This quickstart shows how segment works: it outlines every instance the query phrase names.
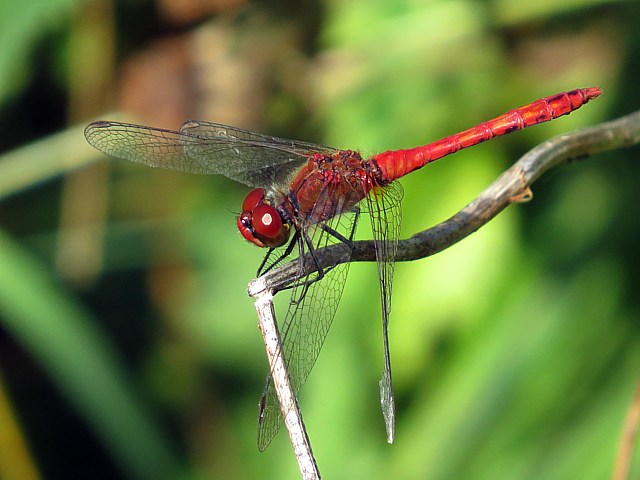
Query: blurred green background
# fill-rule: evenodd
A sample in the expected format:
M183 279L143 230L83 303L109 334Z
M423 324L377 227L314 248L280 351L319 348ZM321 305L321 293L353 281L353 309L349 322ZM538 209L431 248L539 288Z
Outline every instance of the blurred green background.
M243 0L158 1L0 0L0 478L150 478L278 479L299 477L286 432L281 432L264 454L256 451L255 426L266 361L253 307L245 289L264 253L240 239L234 218L248 189L227 179L155 170L104 157L85 143L81 128L92 119L120 119L173 129L189 118L217 121L276 135L372 152L424 144L541 97L579 87L602 86L602 97L568 117L469 149L405 178L403 238L424 229L456 212L529 148L554 135L621 116L640 108L640 2L607 0L556 1L279 0L249 3ZM640 366L639 147L605 154L555 170L533 185L534 201L513 207L463 242L431 259L397 265L390 335L398 410L396 444L387 446L377 392L382 353L378 291L373 264L353 264L344 295L323 351L300 399L320 469L326 479L600 479L609 477ZM640 454L635 457L631 479L640 476Z

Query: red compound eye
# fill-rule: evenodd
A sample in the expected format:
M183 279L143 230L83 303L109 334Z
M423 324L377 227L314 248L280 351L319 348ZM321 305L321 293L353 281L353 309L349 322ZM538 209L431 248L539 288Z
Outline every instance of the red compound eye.
M258 188L251 191L245 198L243 202L242 208L243 212L252 212L258 205L264 204L264 200L265 190L262 188Z
M267 245L272 246L281 246L284 242L279 243L279 238L281 237L281 232L286 230L283 225L282 220L276 209L269 205L264 204L256 207L252 214L252 219L254 234L263 241ZM275 245L272 243L277 243L279 244Z
M244 238L249 241L260 247L278 247L284 245L288 238L289 232L288 225L284 224L282 218L276 208L266 203L265 202L265 189L259 188L251 191L247 196L243 202L243 213L238 217L237 224L239 229Z
M251 213L246 212L238 217L237 221L237 225L240 232L245 239L250 242L262 248L267 246L263 242L256 238L254 234L252 222Z

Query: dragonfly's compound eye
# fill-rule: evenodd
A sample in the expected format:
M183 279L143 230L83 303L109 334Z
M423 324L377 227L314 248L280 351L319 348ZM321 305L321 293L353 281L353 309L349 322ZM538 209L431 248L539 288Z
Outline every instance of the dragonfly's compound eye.
M250 242L262 248L266 247L266 245L256 237L254 232L251 212L244 212L237 218L237 225L240 232L245 239Z
M257 188L252 190L245 198L243 202L242 208L243 212L251 212L257 207L265 203L265 189L261 188Z
M268 247L279 247L286 243L288 236L288 228L284 225L281 217L277 210L270 205L263 204L254 209L252 216L252 220L253 224L254 236L260 240Z
M253 190L248 194L243 203L243 213L238 217L237 224L239 229L244 238L250 242L260 247L270 247L274 248L284 245L288 239L289 233L288 225L284 224L282 218L276 209L265 201L265 190L261 188Z

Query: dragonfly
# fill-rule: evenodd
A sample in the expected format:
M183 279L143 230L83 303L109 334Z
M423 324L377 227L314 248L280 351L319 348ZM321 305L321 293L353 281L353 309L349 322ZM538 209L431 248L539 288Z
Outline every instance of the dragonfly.
M243 202L236 224L244 240L269 250L258 271L258 275L281 263L286 258L312 258L317 270L291 286L288 308L281 327L281 347L294 394L298 395L317 359L335 315L348 273L348 262L322 269L316 253L323 247L337 245L349 254L360 214L370 217L375 244L381 303L383 350L383 371L380 383L380 400L389 444L394 440L395 415L388 333L394 263L400 231L402 188L396 180L436 160L488 140L569 114L601 94L600 88L592 87L564 92L540 99L461 132L419 147L384 152L365 158L358 152L266 135L223 124L191 120L184 123L179 131L108 121L95 121L85 128L85 137L92 146L111 156L150 166L198 174L220 174L253 188ZM279 430L283 417L269 373L259 405L257 441L259 450L265 450Z

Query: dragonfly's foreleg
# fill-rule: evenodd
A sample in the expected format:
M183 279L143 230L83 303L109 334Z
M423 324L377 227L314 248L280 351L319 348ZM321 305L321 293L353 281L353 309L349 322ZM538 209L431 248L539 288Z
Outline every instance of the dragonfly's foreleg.
M265 264L266 265L271 255L278 247L270 248L262 261L258 269L257 274L258 277L263 275L271 270L277 266L286 258L291 255L294 247L298 242L300 234L298 230L296 229L295 233L291 240L284 251L275 261L265 268Z

